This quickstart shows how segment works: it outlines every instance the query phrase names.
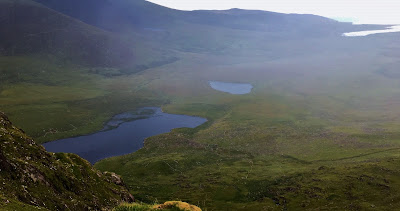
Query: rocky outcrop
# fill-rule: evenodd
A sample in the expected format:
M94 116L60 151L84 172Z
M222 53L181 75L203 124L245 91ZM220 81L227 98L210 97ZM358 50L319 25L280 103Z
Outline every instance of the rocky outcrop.
M167 211L173 210L186 211L203 211L198 207L185 202L179 201L168 201L163 204L152 205L140 203L125 203L121 204L113 210L116 210L114 211L133 210L137 210L156 211L164 210Z
M169 209L176 208L180 210L187 211L202 211L199 207L189 204L185 202L179 201L168 201L163 204L157 205L156 205L152 208L157 209L161 209L161 210L165 209Z
M89 162L73 154L58 153L56 154L47 152L43 147L37 144L21 130L12 125L4 113L0 113L0 195L14 201L18 201L27 204L52 210L99 210L110 209L123 202L133 202L134 199L125 186L123 180L117 175L113 173L103 173L93 168Z

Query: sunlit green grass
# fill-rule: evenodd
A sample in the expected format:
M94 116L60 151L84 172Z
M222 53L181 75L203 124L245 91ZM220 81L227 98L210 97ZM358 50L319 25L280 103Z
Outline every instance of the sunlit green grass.
M47 210L47 209L30 205L20 202L14 199L10 199L0 195L0 204L1 210L8 211L13 211L18 210L23 211L42 210Z

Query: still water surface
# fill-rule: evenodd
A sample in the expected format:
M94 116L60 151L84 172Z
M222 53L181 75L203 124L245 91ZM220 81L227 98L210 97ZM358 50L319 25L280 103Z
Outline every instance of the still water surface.
M104 130L90 135L76 137L59 140L43 144L46 149L51 152L64 152L77 154L92 163L108 157L117 156L131 153L136 151L143 147L143 142L145 138L168 132L175 128L181 128L183 127L194 128L208 121L204 118L182 115L169 114L162 112L160 108L154 107L147 107L140 109L134 113L126 113L115 116L114 118L107 123Z
M253 87L251 84L245 83L231 83L216 81L209 81L209 85L214 89L223 92L227 92L227 93L239 95L246 94L250 93L252 91Z

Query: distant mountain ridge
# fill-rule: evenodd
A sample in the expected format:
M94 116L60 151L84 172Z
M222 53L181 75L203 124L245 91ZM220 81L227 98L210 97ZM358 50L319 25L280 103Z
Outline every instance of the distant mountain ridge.
M173 24L178 24L181 22L211 25L236 29L265 31L266 30L275 30L282 26L284 30L289 25L293 26L304 25L324 25L348 27L349 24L340 23L331 19L314 15L292 14L287 14L257 10L244 10L240 9L220 10L207 10L181 11L168 8L143 0L117 0L113 1L105 0L93 1L95 0L81 1L76 0L68 1L46 0L34 0L37 2L62 13L99 27L111 30L120 30L125 26L140 28L163 27L169 27Z
M168 8L143 0L90 0L84 1L74 0L68 1L46 0L33 0L58 12L104 30L128 37L136 37L130 40L136 40L134 46L140 43L149 43L147 49L153 48L156 52L162 49L166 51L163 55L175 55L175 51L184 52L222 54L234 52L237 50L232 48L236 42L254 42L253 33L272 42L284 39L301 41L306 38L314 37L339 36L344 32L355 31L370 28L377 28L378 26L353 25L349 23L344 23L320 16L308 14L287 14L256 10L233 9L220 11L216 10L206 10L182 11ZM147 47L140 47L136 53L142 51ZM154 51L150 51L148 55L155 55ZM266 50L261 44L260 49ZM170 58L160 60L171 60Z
M175 51L216 51L210 48L224 49L230 46L224 43L226 38L225 34L232 34L230 30L239 30L238 34L250 31L264 33L268 36L292 39L301 39L306 36L326 36L333 35L338 36L342 33L361 26L354 26L348 23L342 23L323 17L312 15L286 14L272 12L235 9L220 11L180 11L167 8L142 0L89 0L85 1L75 0L68 1L46 0L1 0L0 5L0 31L2 38L0 42L0 55L10 56L33 55L49 55L68 63L89 66L126 67L131 68L133 72L177 60ZM245 37L229 37L235 42ZM205 37L210 43L204 42Z

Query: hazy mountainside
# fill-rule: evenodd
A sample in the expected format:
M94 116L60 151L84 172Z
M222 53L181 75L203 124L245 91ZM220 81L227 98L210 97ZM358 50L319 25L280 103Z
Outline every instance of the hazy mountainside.
M155 50L153 46L137 35L132 35L128 38L104 30L87 24L57 12L33 1L23 0L18 0L8 1L2 0L0 3L0 31L2 38L0 41L0 56L33 56L50 60L60 60L65 64L71 64L96 67L121 67L134 69L144 65L149 64L154 61L160 61L162 63L169 58L173 58L173 55L163 56L163 50ZM149 61L152 56L157 57Z
M8 56L33 55L45 55L60 60L64 63L100 67L125 67L124 73L133 73L148 68L172 62L177 60L174 50L194 52L204 52L224 54L246 49L252 52L255 45L259 50L269 48L268 44L283 40L300 42L311 37L332 36L339 36L344 32L363 28L367 26L356 26L346 23L342 23L318 16L312 15L285 14L261 11L250 11L235 9L224 11L197 11L189 12L170 9L142 0L122 0L76 1L36 0L37 4L27 0L1 0L1 15L0 30L3 39L0 40L0 55Z
M85 160L74 154L56 154L46 152L43 147L38 145L21 130L13 126L6 116L0 112L0 181L2 185L0 187L0 209L14 209L19 210L26 206L31 205L46 208L52 210L89 210L94 209L98 210L114 207L123 201L132 202L133 198L125 187L121 179L116 175L112 173L102 173L94 168Z
M138 34L165 48L173 49L186 52L222 54L235 54L235 51L243 51L243 49L250 49L245 53L252 53L255 45L258 50L272 49L268 44L278 41L286 40L291 42L296 41L300 42L311 37L339 36L344 32L354 30L360 30L367 27L374 28L370 26L355 26L349 23L342 23L326 18L314 15L286 14L263 11L254 11L235 9L220 11L180 11L167 8L142 0L120 0L112 1L106 0L92 1L76 1L34 0L59 12L103 29L124 34ZM239 50L237 46L243 46Z
M159 27L164 29L172 27L177 24L188 23L215 26L234 29L277 32L281 32L287 30L300 30L305 32L305 29L313 30L307 33L324 31L327 33L338 32L352 28L362 28L353 26L348 23L340 23L334 20L315 15L285 14L272 12L235 9L220 11L207 10L191 11L182 11L171 9L143 0L117 0L113 1L107 0L96 0L80 1L76 0L68 1L46 0L34 0L62 13L78 19L89 24L110 30L121 31L131 28L141 29L146 28L150 30Z
M165 27L176 22L184 12L170 9L142 0L88 0L84 1L74 0L68 1L46 0L35 0L35 1L55 10L84 22L107 30L123 32L141 28Z
M53 60L61 60L63 64L81 65L96 67L113 67L124 68L118 72L125 74L134 73L142 70L176 61L178 56L174 50L186 52L223 54L248 53L257 50L271 49L271 43L278 41L302 41L311 37L332 36L338 36L342 33L349 30L355 30L364 26L353 26L347 23L341 23L323 17L312 15L283 14L263 11L248 11L236 9L224 11L179 11L167 8L142 0L124 0L110 1L106 0L92 1L74 1L36 0L37 4L27 0L16 0L10 1L2 0L0 29L3 37L0 42L0 55L9 56L46 56Z
M257 31L261 31L279 34L286 36L290 33L291 35L302 36L309 35L318 36L339 33L347 28L349 24L344 24L324 17L313 15L286 14L264 11L234 9L219 11L206 10L194 11L188 14L185 20L189 22L220 27L242 30Z
M0 10L1 18L0 27L2 38L0 42L2 56L13 56L39 54L49 54L72 63L92 65L120 66L128 63L130 59L134 59L134 54L133 50L129 48L127 43L121 42L110 34L104 31L75 20L40 5L23 1L0 1Z

